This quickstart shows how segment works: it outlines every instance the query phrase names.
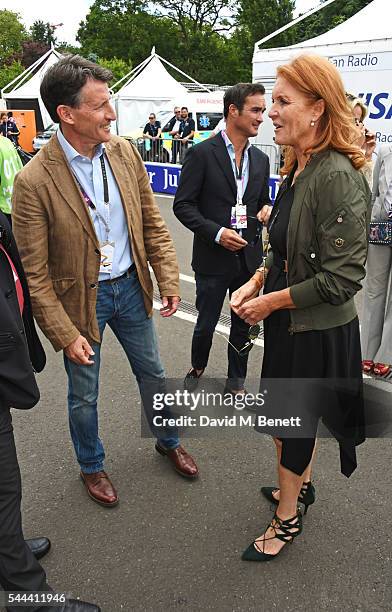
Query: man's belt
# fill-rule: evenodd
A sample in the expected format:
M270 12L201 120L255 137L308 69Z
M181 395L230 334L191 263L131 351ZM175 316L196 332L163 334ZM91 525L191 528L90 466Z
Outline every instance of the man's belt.
M118 277L110 279L107 279L99 281L99 284L112 284L120 280L125 278L129 278L136 269L136 266L134 262L128 269L125 273Z

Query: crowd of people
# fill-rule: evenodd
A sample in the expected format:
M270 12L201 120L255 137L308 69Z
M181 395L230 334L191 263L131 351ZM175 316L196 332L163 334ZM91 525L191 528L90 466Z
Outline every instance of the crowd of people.
M174 109L174 115L162 129L161 123L157 121L155 113L150 113L148 122L145 126L143 132L143 137L145 140L145 154L143 157L148 161L156 161L161 162L165 161L163 150L163 143L165 139L170 141L171 147L171 164L182 163L190 145L192 144L195 131L195 121L189 114L188 108L184 106L180 108L176 106Z
M390 283L391 246L367 244L372 200L372 222L388 222L392 217L392 150L380 150L374 171L373 199L366 169L375 145L362 129L363 117L354 120L355 108L347 98L339 73L327 59L303 54L278 69L271 107L267 108L262 84L239 84L229 88L224 95L224 127L216 135L186 152L173 213L194 235L192 266L195 273L198 317L192 338L191 367L185 374L184 388L196 390L207 366L213 335L228 290L232 312L225 394L244 395L252 326L264 320L264 351L260 385L269 380L316 381L331 382L332 390L322 413L314 395L304 393L304 407L310 415L310 429L304 437L275 437L278 485L261 487L262 494L277 507L266 528L241 555L245 561L270 562L303 531L301 505L307 510L316 498L312 475L319 414L339 444L342 473L349 477L357 467L356 446L364 441L363 368L391 367ZM82 481L90 500L106 507L116 506L120 495L105 468L105 449L98 430L98 397L101 347L106 326L112 329L136 378L147 420L156 439L155 449L179 475L194 480L200 475L196 461L181 444L176 427L156 428L152 416L153 395L165 390L165 376L152 317L153 287L148 266L152 266L162 300L161 318L173 316L180 303L179 269L173 242L155 201L141 156L129 142L111 134L110 127L116 116L110 102L110 71L78 56L68 56L49 68L41 84L41 97L53 121L60 124L56 135L15 177L12 199L12 222L0 213L1 312L0 358L0 583L6 592L19 591L52 592L39 559L51 546L45 537L26 542L22 529L20 504L21 488L10 408L32 408L40 398L33 371L40 372L45 367L45 355L34 326L34 318L55 351L62 351L68 382L68 406L70 433ZM259 130L266 112L274 124L275 142L284 148L283 178L273 208L269 196L269 158L248 142ZM189 146L195 127L186 107L176 108L170 127L173 143ZM368 257L362 344L354 297L362 287ZM76 612L99 611L98 605L71 600L48 609ZM152 112L144 131L145 139L159 144L162 128ZM172 163L176 163L180 150L172 150ZM26 610L41 610L39 605L26 606ZM268 229L268 240L262 239L265 225Z

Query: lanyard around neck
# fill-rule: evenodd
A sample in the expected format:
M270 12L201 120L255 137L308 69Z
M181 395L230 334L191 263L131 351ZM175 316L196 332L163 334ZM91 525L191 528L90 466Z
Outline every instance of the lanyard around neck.
M234 164L236 180L239 181L243 180L242 179L242 175L244 162L245 156L245 149L243 149L241 157L240 164L239 168L237 168L237 162L236 164L235 153L234 156Z
M100 158L100 162L102 174L104 196L105 210L105 217L98 211L96 206L88 195L83 187L80 182L75 173L74 174L76 180L78 184L82 194L84 200L86 204L90 209L94 211L97 216L103 224L105 228L106 236L106 240L108 240L110 231L110 214L109 195L109 191L107 175L104 159L103 152Z
M109 205L109 192L107 176L106 170L103 153L102 154L99 159L100 159L103 183L104 193L104 201L106 205Z

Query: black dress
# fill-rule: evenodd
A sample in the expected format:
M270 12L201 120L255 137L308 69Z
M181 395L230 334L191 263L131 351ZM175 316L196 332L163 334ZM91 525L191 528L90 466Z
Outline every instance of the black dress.
M355 422L355 436L348 438L335 433L340 430L336 425L336 406L329 406L335 422L333 434L339 441L342 473L349 477L356 467L356 459L355 446L363 441L363 408L361 354L358 317L344 325L324 330L314 330L289 334L290 318L289 309L274 311L264 322L264 355L261 379L273 378L300 379L305 378L343 380L355 381L355 393L351 397L350 413ZM263 293L269 293L287 288L287 275L284 269L284 262L287 258L287 232L291 209L294 198L295 185L291 185L291 175L287 180L287 186L277 198L270 221L270 243L274 256L274 264L269 271ZM316 437L310 438L282 438L282 453L281 464L298 475L302 474L311 460ZM323 420L328 427L328 415L324 415ZM347 409L347 397L342 401Z

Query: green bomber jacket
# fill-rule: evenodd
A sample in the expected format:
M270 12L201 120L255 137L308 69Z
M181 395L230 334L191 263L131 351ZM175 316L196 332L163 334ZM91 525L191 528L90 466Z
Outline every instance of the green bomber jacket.
M366 180L361 172L355 170L347 157L333 150L327 150L313 156L307 166L296 179L294 199L291 211L287 236L287 279L295 309L290 310L290 333L306 331L327 329L346 324L357 316L353 297L361 288L361 282L365 274L371 193ZM273 252L269 251L265 267L270 268L273 262ZM284 180L279 193L286 188Z

